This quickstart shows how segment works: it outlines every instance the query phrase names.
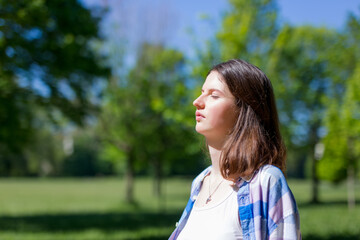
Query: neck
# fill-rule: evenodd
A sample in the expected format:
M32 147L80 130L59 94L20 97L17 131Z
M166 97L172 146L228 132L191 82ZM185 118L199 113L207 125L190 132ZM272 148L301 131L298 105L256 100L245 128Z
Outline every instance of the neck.
M212 163L212 169L211 173L215 178L222 177L221 175L220 168L220 159L222 151L222 149L221 148L217 148L213 146L210 145L208 146L209 150L210 156Z

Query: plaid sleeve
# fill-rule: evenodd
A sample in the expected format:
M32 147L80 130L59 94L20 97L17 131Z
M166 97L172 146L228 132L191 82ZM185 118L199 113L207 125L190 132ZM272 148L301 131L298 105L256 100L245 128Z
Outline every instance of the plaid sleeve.
M263 172L262 181L266 181L267 186L269 190L268 201L268 219L267 219L269 239L274 240L290 240L301 239L299 215L295 199L293 195L281 170L275 167L272 167L267 169Z

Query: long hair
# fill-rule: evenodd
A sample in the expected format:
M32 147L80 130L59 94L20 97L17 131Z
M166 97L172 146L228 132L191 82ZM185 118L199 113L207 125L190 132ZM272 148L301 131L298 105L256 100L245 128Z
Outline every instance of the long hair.
M241 177L249 177L262 166L268 164L276 166L285 172L285 166L286 150L279 129L279 123L274 94L271 82L263 72L257 67L245 61L237 59L233 59L215 66L208 72L215 71L219 73L223 82L224 80L230 91L235 98L238 114L237 120L227 140L224 145L220 161L220 167L221 173L225 178L235 180Z

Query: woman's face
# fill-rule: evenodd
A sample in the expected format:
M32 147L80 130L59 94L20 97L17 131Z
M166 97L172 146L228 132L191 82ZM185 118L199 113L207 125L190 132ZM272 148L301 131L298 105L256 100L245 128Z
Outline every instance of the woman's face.
M202 88L202 94L198 98L194 100L193 104L196 108L196 131L205 136L208 142L222 143L230 132L234 125L238 115L234 97L231 93L224 81L220 80L219 72L213 71L207 76Z

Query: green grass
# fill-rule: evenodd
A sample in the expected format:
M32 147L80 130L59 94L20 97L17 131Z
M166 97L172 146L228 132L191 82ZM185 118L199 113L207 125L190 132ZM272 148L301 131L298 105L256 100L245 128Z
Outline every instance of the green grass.
M344 240L355 239L360 239L360 185L356 184L356 194L357 204L355 208L350 210L348 209L347 200L347 190L345 184L335 185L325 182L320 185L319 193L321 202L321 204L309 204L311 187L310 189L310 182L306 181L289 181L289 184L297 201L299 209L301 221L301 228L303 239L335 240L340 239Z
M145 177L136 181L135 190L136 204L131 205L124 202L124 184L121 179L113 178L95 178L93 179L0 179L0 239L42 240L47 239L74 239L78 240L103 239L167 239L180 215L187 201L191 183L190 179L173 178L164 181L164 188L165 204L161 204L152 194L153 182ZM322 182L320 189L320 197L323 203L318 205L308 205L310 189L309 181L288 181L297 200L300 211L303 239L321 240L350 239L360 239L360 205L349 212L346 201L346 189L344 185L334 186ZM360 200L360 186L357 184L356 195L357 199Z

